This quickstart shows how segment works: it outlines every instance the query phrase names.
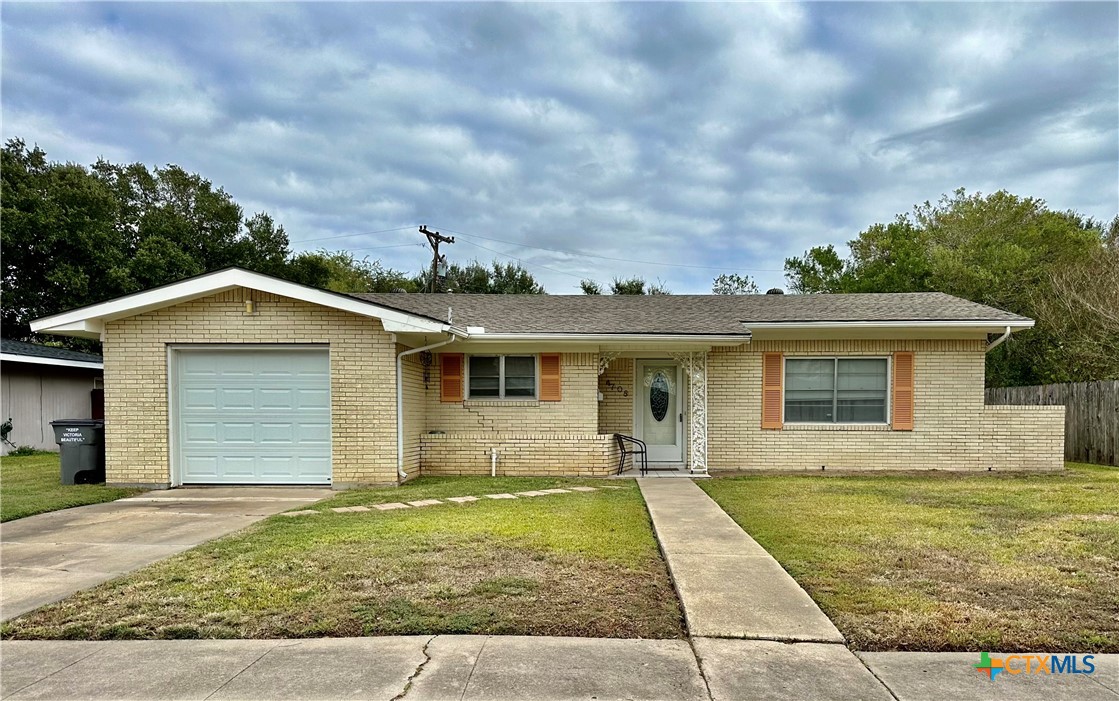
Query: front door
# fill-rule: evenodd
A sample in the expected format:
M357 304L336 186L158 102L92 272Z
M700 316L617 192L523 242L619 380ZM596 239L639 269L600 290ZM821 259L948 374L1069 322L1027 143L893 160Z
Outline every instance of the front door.
M636 362L635 435L647 444L648 458L651 462L683 462L683 398L680 368L678 364L668 361L645 360Z

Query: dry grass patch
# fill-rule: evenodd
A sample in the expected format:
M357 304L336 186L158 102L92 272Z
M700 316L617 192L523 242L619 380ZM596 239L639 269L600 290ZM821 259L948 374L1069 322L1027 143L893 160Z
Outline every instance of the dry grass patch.
M858 650L966 650L1119 652L1119 469L1071 464L1063 474L935 474L916 476L767 476L714 479L700 485L799 581Z
M255 638L453 633L671 638L683 635L681 613L635 482L618 482L622 489L507 500L488 500L386 512L333 513L327 507L458 495L516 491L563 486L563 480L420 479L401 488L344 493L315 507L325 510L319 515L270 518L243 532L215 541L12 621L3 628L4 638L105 639L226 637Z

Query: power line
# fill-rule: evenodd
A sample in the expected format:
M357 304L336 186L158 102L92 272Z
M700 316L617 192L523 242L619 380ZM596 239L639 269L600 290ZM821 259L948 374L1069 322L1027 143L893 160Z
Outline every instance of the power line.
M469 238L475 238L508 244L525 248L530 248L557 253L635 264L641 264L673 267L731 271L760 272L783 272L783 270L773 269L759 269L735 267L704 266L700 265L657 262L612 257L586 253L565 249L555 249L482 236L449 229L445 227L440 227L445 231Z
M555 269L538 264L528 262L515 256L492 249L470 241L462 241L470 245L488 251L492 253L510 258L526 266L538 268L559 274L566 275L582 280L589 279L600 284L601 282L575 274ZM454 232L460 235L465 235L458 232ZM451 231L448 228L443 230Z
M292 244L299 244L353 237L358 236L371 235L409 230L416 228L416 226L406 226L397 228L355 233L296 241L289 242Z
M418 243L413 242L411 243L407 243L384 246L368 247L346 248L347 251L361 251L378 250L416 246L423 247L423 245Z

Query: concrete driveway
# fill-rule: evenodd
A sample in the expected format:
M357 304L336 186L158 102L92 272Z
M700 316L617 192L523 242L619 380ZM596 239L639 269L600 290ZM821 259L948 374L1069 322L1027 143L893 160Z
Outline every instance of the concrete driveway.
M239 487L235 488L191 488L151 492L113 502L73 508L16 520L0 525L0 621L11 618L192 547L243 528L270 515L332 496L331 490L318 488Z

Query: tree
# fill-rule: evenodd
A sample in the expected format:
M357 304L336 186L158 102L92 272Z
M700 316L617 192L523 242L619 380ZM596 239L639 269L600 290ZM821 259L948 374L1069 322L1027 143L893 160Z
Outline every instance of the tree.
M846 265L831 244L821 247L813 247L800 258L786 258L784 266L786 280L791 291L799 294L844 292Z
M646 283L644 279L639 277L634 277L627 279L614 278L611 284L611 294L618 295L642 295L646 294Z
M12 139L5 144L0 155L0 220L0 247L2 251L3 304L0 308L3 337L17 339L30 339L29 323L32 319L117 295L130 290L128 269L130 257L119 246L115 227L120 209L113 192L80 165L48 163L45 152L36 147L29 150L21 139Z
M406 292L418 292L421 288L416 278L401 271L385 267L378 261L365 258L357 259L351 252L321 250L311 253L303 253L296 257L293 262L297 261L302 273L302 278L320 280L313 285L337 292L345 293L372 292L393 292L402 290Z
M101 160L88 169L78 164L49 162L44 151L17 138L6 142L0 154L0 188L3 303L0 318L4 337L31 340L29 320L68 309L234 265L318 286L326 285L331 273L327 263L311 254L290 255L287 234L264 212L243 221L241 208L226 191L200 176L173 165L150 170L142 164L117 165ZM86 348L97 345L77 339L61 339L68 346Z
M712 287L712 293L719 295L738 295L759 294L760 291L755 281L749 275L743 276L736 274L722 274L714 279Z
M470 294L546 294L544 287L537 282L529 271L519 264L494 261L488 266L476 260L464 266L450 264L442 289L450 292ZM429 273L422 273L416 277L416 282L423 288Z
M603 290L601 284L593 280L587 279L582 279L579 284L581 290L584 295L599 295L603 294Z
M906 292L939 291L1037 319L1035 328L1018 334L987 356L987 381L994 386L1099 379L1099 372L1114 373L1114 366L1099 361L1114 338L1094 331L1108 327L1100 309L1108 301L1105 266L1112 260L1105 255L1119 236L1119 217L1107 228L1072 211L1051 211L1041 199L1025 198L1001 191L989 195L969 194L961 190L915 207L911 215L900 215L889 224L874 224L849 243L851 255L843 260L832 246L811 248L803 257L786 259L786 277L793 292Z

